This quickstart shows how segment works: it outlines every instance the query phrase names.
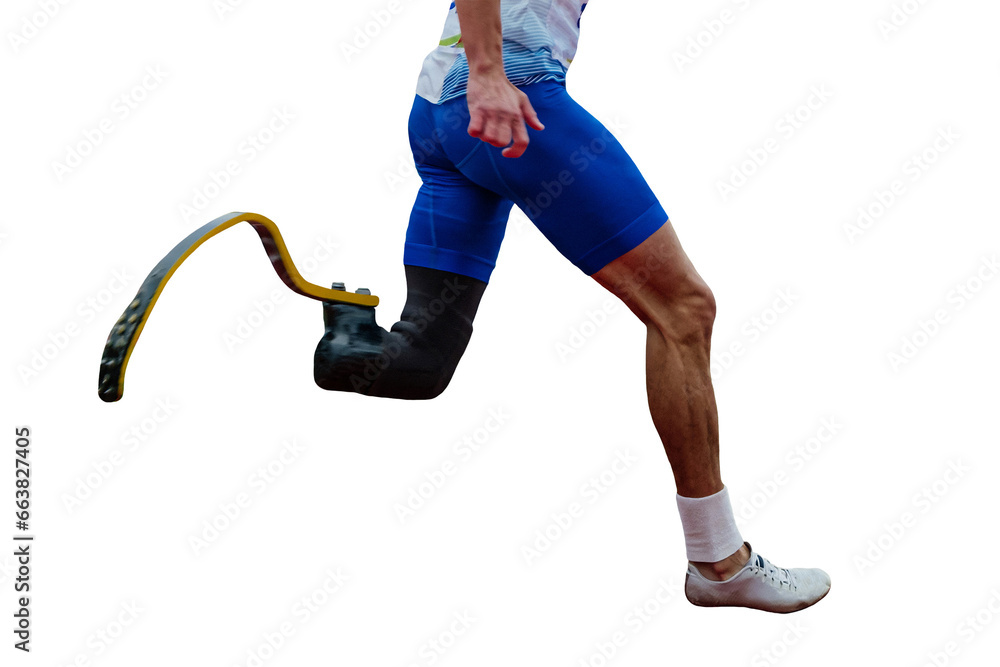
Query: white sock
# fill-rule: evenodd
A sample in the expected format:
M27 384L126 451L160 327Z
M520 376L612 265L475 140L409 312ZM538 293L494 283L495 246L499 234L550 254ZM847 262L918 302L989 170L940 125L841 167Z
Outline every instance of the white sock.
M696 562L718 562L737 552L742 546L744 541L736 525L727 489L723 487L721 491L703 498L690 498L677 495L677 502L685 538L688 561Z

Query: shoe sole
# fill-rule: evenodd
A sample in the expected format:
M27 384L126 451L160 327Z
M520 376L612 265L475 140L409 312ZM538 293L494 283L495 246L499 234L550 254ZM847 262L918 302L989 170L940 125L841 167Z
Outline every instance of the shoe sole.
M786 614L798 612L813 606L826 597L829 593L832 587L827 589L821 596L814 601L802 607L796 609L786 610L779 610L765 609L737 604L703 604L693 600L688 596L687 583L690 578L690 574L686 574L685 581L685 596L692 605L704 608L714 608L725 607L742 608L779 614Z

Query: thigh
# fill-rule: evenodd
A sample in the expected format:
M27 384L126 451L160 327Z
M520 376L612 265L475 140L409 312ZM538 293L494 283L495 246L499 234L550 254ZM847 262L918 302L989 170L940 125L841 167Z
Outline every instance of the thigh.
M644 241L667 221L667 215L627 152L607 128L572 99L561 82L543 82L522 87L546 128L541 131L529 130L530 144L521 158L503 158L500 149L475 140L477 144L469 151L467 141L451 134L442 146L467 177L516 203L559 251L586 274L591 275Z

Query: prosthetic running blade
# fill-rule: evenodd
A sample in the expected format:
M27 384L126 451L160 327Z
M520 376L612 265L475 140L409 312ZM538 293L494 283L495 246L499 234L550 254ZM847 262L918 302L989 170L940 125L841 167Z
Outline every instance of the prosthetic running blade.
M125 371L135 345L154 306L169 279L185 260L205 241L221 232L242 222L248 222L258 234L274 269L282 281L294 292L316 300L338 302L375 307L379 301L377 296L329 289L306 281L296 269L275 223L261 215L252 213L234 212L218 218L194 231L176 246L153 268L140 287L135 297L112 329L107 340L101 363L98 394L104 402L116 402L123 396Z

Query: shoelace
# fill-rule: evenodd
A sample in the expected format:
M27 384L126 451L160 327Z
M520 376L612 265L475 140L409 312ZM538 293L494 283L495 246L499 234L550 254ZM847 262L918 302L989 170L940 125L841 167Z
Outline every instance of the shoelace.
M797 582L794 576L787 568L780 568L775 566L768 560L756 553L754 561L751 564L751 569L755 574L759 573L764 577L769 579L772 586L779 589L783 588L794 591L797 590Z

